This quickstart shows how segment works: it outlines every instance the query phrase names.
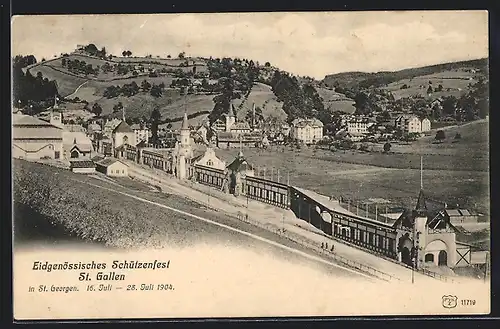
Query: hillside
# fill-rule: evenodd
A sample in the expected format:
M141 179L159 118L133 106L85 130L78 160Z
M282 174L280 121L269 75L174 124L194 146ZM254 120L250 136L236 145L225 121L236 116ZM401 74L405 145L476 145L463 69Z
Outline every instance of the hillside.
M41 72L43 77L56 81L60 95L68 99L76 99L88 102L87 108L92 108L95 102L101 106L103 115L121 116L121 111L113 114L113 107L120 102L125 109L127 117L149 117L153 108L158 107L163 119L173 120L182 118L184 111L195 118L190 119L191 124L195 125L201 123L214 106L213 100L214 94L205 92L198 92L182 95L179 88L170 88L172 81L177 78L177 71L192 72L194 67L199 78L191 78L191 82L197 80L201 82L200 76L207 76L207 64L205 59L199 58L177 59L126 57L114 57L110 59L103 59L78 53L74 53L61 57L31 65L26 68L34 77ZM270 87L261 83L256 83L252 89L248 97L234 100L234 105L241 108L239 116L244 116L254 103L262 109L264 117L272 115L285 120L286 116ZM105 97L106 90L113 86L121 87L135 82L139 87L145 79L152 85L165 85L161 97L154 97L148 92L141 89L135 94L129 96L121 95L113 97ZM86 105L82 103L67 103L62 106L72 110L82 110ZM150 70L156 72L154 76L150 76ZM216 80L208 79L209 83L216 83Z
M371 86L376 87L381 87L405 79L412 79L417 77L437 74L448 71L457 72L462 72L466 69L479 69L478 75L486 75L488 70L488 58L481 59L440 64L416 68L411 68L393 72L379 72L375 73L353 72L348 72L328 75L321 81L329 87L341 86L347 88L366 88Z
M316 87L316 89L321 98L323 102L325 109L333 112L338 111L342 111L348 113L352 113L355 111L355 107L353 105L355 101L347 97L343 94L337 92L328 88Z
M257 107L261 107L264 118L271 116L279 117L282 121L286 120L286 115L282 108L283 104L277 101L277 98L274 94L270 86L260 83L256 83L253 87L247 98L243 97L240 99L236 99L232 102L237 109L237 115L238 119L244 119L247 112L252 110L253 103Z

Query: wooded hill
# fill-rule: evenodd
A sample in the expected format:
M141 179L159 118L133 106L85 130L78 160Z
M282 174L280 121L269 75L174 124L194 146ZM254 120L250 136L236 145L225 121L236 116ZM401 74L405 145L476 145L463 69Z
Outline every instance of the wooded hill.
M409 79L422 76L439 73L445 71L449 71L466 68L478 69L485 75L487 75L488 69L488 61L487 57L482 59L454 62L401 70L392 72L388 71L383 71L374 73L356 72L349 72L327 75L322 81L322 83L329 87L335 87L342 86L343 88L356 89L363 89L371 87L381 87L394 82L405 79Z

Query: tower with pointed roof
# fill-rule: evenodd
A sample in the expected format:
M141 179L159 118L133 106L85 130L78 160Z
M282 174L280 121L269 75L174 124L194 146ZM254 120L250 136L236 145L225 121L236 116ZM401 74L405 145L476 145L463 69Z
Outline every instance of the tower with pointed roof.
M184 180L187 176L188 164L189 160L193 157L193 152L191 143L190 130L188 123L187 111L184 115L180 131L180 139L177 145L176 169L177 177Z
M57 96L58 95L54 96L54 104L51 110L50 111L50 123L55 126L61 128L63 128L64 127L62 113L58 106L57 100L58 100Z
M190 133L190 129L188 123L188 119L187 114L185 111L180 131L180 141L179 153L184 155L187 159L192 157L192 149Z
M234 124L236 120L233 108L234 107L231 103L228 114L226 116L226 128L225 126L226 132L230 132L231 130L231 128Z

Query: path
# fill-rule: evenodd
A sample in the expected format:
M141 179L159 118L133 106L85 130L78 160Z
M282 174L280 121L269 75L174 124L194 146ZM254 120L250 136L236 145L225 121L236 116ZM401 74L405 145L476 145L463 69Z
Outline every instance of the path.
M320 257L311 255L302 251L289 247L279 243L245 231L199 216L156 202L151 201L137 196L98 185L87 182L82 182L94 187L102 189L129 197L139 201L167 209L185 216L188 216L223 228L241 234L268 244L273 246L301 256L311 260L315 261L350 272L355 275L358 275L370 280L374 280L374 278L365 274L353 270L328 261Z
M89 82L89 80L88 80L84 82L77 87L73 93L65 97L68 98L73 97L78 91L82 86Z
M412 278L412 270L396 263L333 239L306 222L296 218L294 214L289 210L282 209L243 197L236 197L197 183L178 181L162 171L155 171L145 166L141 166L133 162L125 160L129 166L129 172L130 176L139 175L154 176L163 190L175 194L180 195L222 211L231 215L242 214L248 214L251 219L265 225L270 225L276 228L283 228L288 232L319 246L323 243L335 246L335 254L348 259L358 262L395 277L402 281L411 282ZM415 281L424 282L436 282L436 280L415 271L414 275Z

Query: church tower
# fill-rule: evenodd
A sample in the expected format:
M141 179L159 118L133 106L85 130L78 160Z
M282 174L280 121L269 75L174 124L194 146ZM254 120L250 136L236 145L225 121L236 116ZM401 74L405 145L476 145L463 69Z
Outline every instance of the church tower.
M184 113L184 116L182 124L180 131L180 144L179 153L184 155L187 159L192 157L192 150L190 133L190 129L188 123L187 113Z
M61 128L63 128L63 122L62 113L58 106L57 101L58 99L56 95L54 98L54 105L51 111L50 112L50 124L52 124L54 126Z
M191 142L189 125L188 124L187 113L185 112L182 124L180 131L180 140L178 143L177 161L176 166L177 177L184 180L187 176L187 162L193 157Z
M231 128L234 124L236 120L235 121L234 109L233 111L234 106L231 104L229 109L229 113L226 116L226 132L230 132L231 130Z

